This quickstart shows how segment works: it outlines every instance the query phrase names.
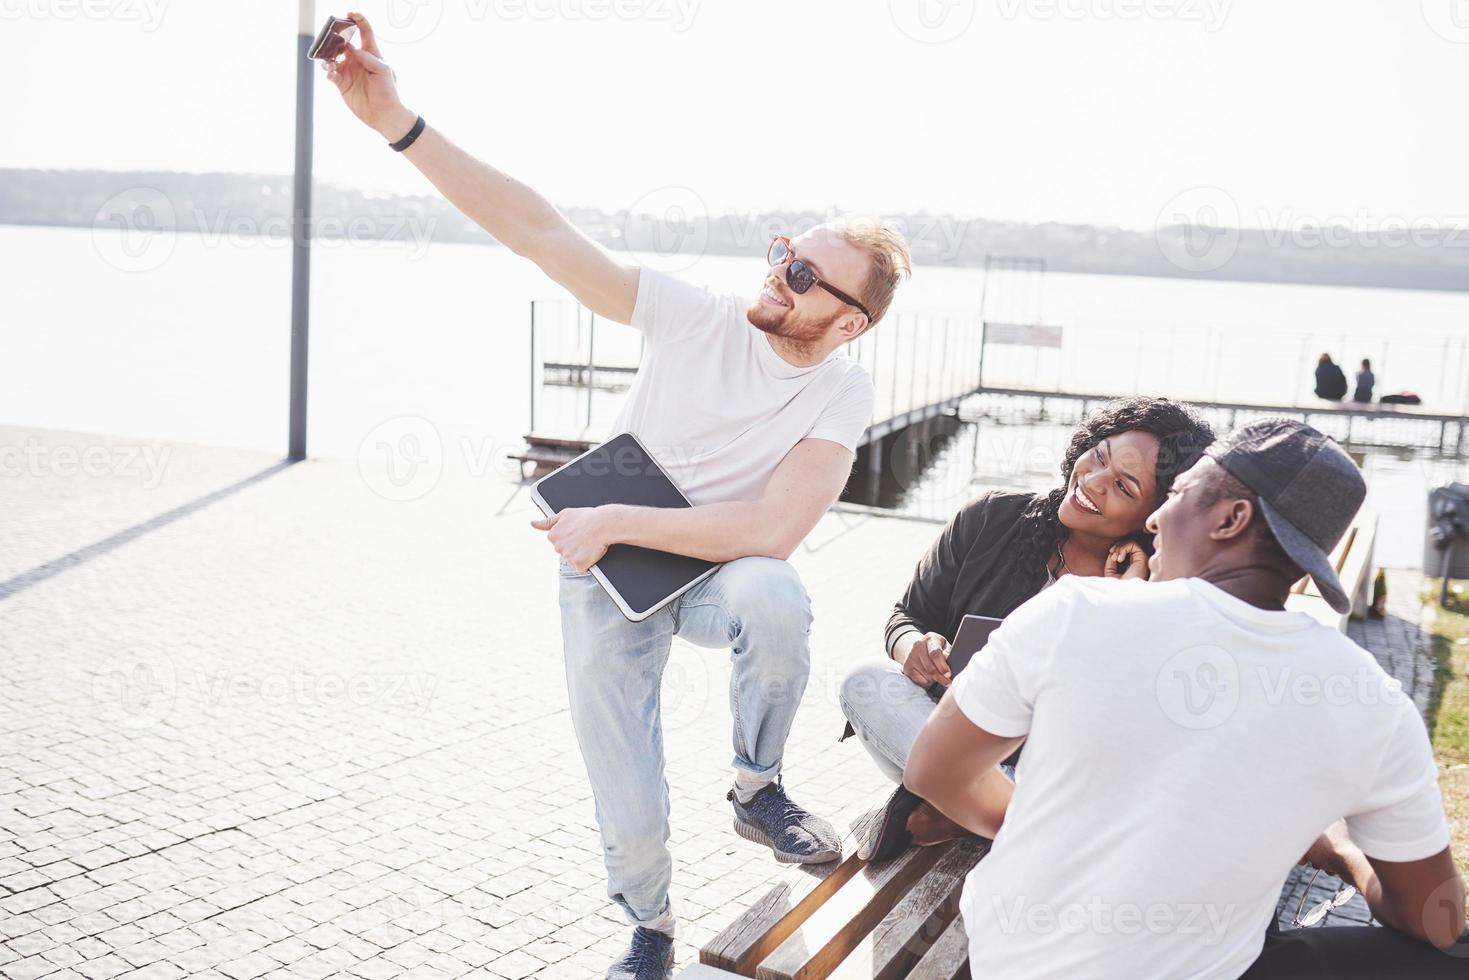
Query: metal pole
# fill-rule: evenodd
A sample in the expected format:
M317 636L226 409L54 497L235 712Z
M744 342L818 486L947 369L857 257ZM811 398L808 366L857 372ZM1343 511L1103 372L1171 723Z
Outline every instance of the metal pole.
M297 82L296 87L296 132L292 218L292 285L288 460L299 461L306 457L308 361L309 341L309 253L310 237L314 64L306 57L314 37L314 0L299 0L299 15L296 45Z
M588 397L586 423L587 430L591 428L592 422L593 401L595 390L595 368L594 357L595 335L595 312L588 309L589 319L588 325L589 341L587 375Z
M895 321L893 366L892 375L892 382L890 390L890 409L889 418L896 417L896 394L899 374L898 367L901 351L901 337L902 317L900 314Z

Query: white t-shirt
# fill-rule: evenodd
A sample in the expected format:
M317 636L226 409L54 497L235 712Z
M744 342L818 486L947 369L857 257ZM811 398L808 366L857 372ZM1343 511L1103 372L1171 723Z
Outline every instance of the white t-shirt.
M746 320L747 301L732 295L719 295L658 272L642 269L632 323L647 339L641 366L613 430L635 433L693 504L758 499L780 461L803 438L818 438L838 443L853 451L871 420L875 389L866 371L854 359L835 353L812 367L796 367L783 360L770 345L768 336Z
M968 876L961 901L975 978L1044 978L1236 978L1258 957L1287 873L1329 823L1346 816L1351 836L1369 856L1388 861L1422 860L1448 847L1449 837L1426 729L1412 702L1364 649L1304 614L1258 609L1199 579L1155 583L1067 577L1011 614L953 685L953 698L969 720L996 736L1028 736L1007 816L991 852Z

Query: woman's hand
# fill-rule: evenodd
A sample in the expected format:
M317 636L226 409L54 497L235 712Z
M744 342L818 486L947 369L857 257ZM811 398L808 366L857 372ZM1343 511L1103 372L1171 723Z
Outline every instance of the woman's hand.
M348 15L360 31L361 47L355 47L349 41L340 60L321 63L328 79L336 85L349 109L363 122L390 141L401 139L412 127L418 117L403 105L397 93L395 73L383 60L371 26L362 14L354 12Z
M949 641L939 633L929 632L913 639L907 653L901 660L904 675L920 686L926 688L935 682L946 687L950 685L952 678L948 667ZM901 649L894 649L895 655L901 653Z
M1149 574L1148 556L1141 546L1134 541L1127 539L1115 543L1109 551L1104 568L1104 576L1108 578L1148 580Z

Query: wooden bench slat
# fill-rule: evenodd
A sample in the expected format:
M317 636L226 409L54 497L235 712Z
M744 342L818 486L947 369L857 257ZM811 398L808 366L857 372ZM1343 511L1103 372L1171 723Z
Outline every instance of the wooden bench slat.
M864 866L847 880L769 955L760 962L755 975L762 980L812 980L826 977L898 903L911 887L930 871L941 855L938 848L911 848L903 854L889 861Z
M941 846L947 850L932 868L839 966L829 975L836 980L894 980L907 976L912 967L930 948L959 914L959 901L966 875L989 850L989 843L975 837Z
M865 840L881 809L865 812L853 822L853 827L843 840L843 860L820 865L798 866L750 908L701 948L701 963L753 978L758 964L804 922L831 895L865 865L856 855L859 841Z
M909 980L970 980L969 959L969 944L961 916L956 916L929 950L914 966L908 975Z

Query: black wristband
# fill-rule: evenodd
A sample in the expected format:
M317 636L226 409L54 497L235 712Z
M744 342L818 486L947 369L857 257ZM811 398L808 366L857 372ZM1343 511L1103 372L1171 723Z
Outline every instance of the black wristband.
M391 150L401 152L411 146L423 131L426 125L424 118L419 114L415 123L408 133L397 141L389 144Z

